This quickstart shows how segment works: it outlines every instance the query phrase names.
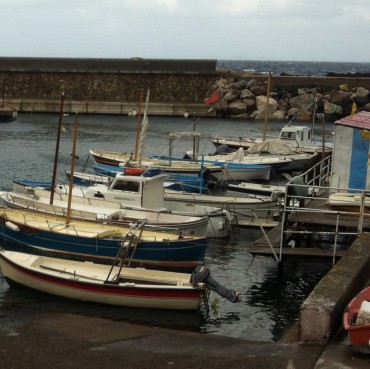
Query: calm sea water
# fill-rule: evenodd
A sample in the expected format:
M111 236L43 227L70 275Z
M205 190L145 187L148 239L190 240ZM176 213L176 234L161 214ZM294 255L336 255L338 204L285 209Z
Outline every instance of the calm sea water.
M212 293L211 302L218 298L218 305L207 313L203 312L196 313L146 311L88 304L61 299L26 290L10 289L4 280L0 278L0 315L10 334L16 334L17 322L37 314L73 313L144 324L165 326L175 329L189 330L212 334L249 339L259 341L271 341L278 340L284 332L297 318L300 305L316 284L330 267L326 264L316 264L308 262L285 262L282 274L278 274L278 265L274 259L266 257L253 257L247 250L252 241L261 236L261 231L257 229L240 229L233 232L228 240L209 240L205 261L213 277L226 287L242 292L242 301L234 305ZM26 178L34 180L50 180L53 166L58 118L56 114L19 114L17 121L0 125L0 190L7 190L11 188L13 179ZM89 155L89 148L133 152L136 134L136 118L125 116L80 116L78 134L76 171L90 170L94 161ZM161 117L150 117L150 124L144 154L168 154L168 133L176 131L190 131L192 127L191 120L183 118ZM215 150L207 139L211 134L246 135L261 135L262 123L256 122L244 122L210 118L201 118L197 124L197 130L202 133L201 144L203 152L211 152ZM63 122L64 131L61 138L58 171L58 180L65 180L64 170L69 169L72 149L74 116L65 116ZM191 148L191 142L185 140L175 143L175 155L181 155ZM276 135L284 123L270 122L269 127L269 134ZM329 135L332 128L328 125L327 129Z
M292 61L276 61L254 60L219 60L217 63L219 67L229 68L233 70L248 71L254 71L260 73L267 73L270 71L276 75L286 74L291 75L314 76L325 76L329 73L343 74L352 73L365 73L370 74L370 63L338 62L314 62Z

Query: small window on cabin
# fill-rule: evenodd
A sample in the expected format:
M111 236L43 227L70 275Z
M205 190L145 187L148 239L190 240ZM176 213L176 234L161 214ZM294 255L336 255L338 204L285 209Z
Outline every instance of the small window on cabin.
M294 132L282 132L281 138L285 139L294 140L296 137L296 133Z
M139 192L139 184L138 182L126 181L118 181L113 185L112 189L114 190L123 191L135 192Z

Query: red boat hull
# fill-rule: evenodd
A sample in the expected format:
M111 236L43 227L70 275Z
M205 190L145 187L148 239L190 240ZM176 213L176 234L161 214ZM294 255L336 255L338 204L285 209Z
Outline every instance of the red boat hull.
M369 348L370 334L370 321L358 321L358 315L360 311L361 306L364 301L370 301L370 287L368 287L363 290L356 296L355 296L347 306L344 312L343 319L343 325L348 334L349 339L352 346L364 346Z

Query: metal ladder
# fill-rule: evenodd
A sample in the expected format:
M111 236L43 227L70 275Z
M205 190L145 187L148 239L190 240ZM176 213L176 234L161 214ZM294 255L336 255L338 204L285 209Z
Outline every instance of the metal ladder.
M145 224L145 220L141 221L138 221L134 224L130 225L130 227L124 238L116 255L110 270L106 279L104 283L118 284L121 271L124 266L130 266L133 257L138 244L140 243L142 232ZM115 279L109 280L113 270L118 265L119 269ZM132 251L130 257L129 255L129 251Z

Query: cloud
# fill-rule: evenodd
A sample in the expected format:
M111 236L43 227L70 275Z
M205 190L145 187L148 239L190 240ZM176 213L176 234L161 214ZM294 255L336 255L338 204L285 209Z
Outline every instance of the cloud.
M366 36L369 28L370 16L368 9L368 0L357 0L353 2L346 0L312 0L308 1L298 0L106 0L0 0L2 12L2 36L0 43L3 55L18 56L128 57L135 56L158 58L206 58L229 59L240 57L247 59L304 60L350 60L367 61L370 57L369 41Z

